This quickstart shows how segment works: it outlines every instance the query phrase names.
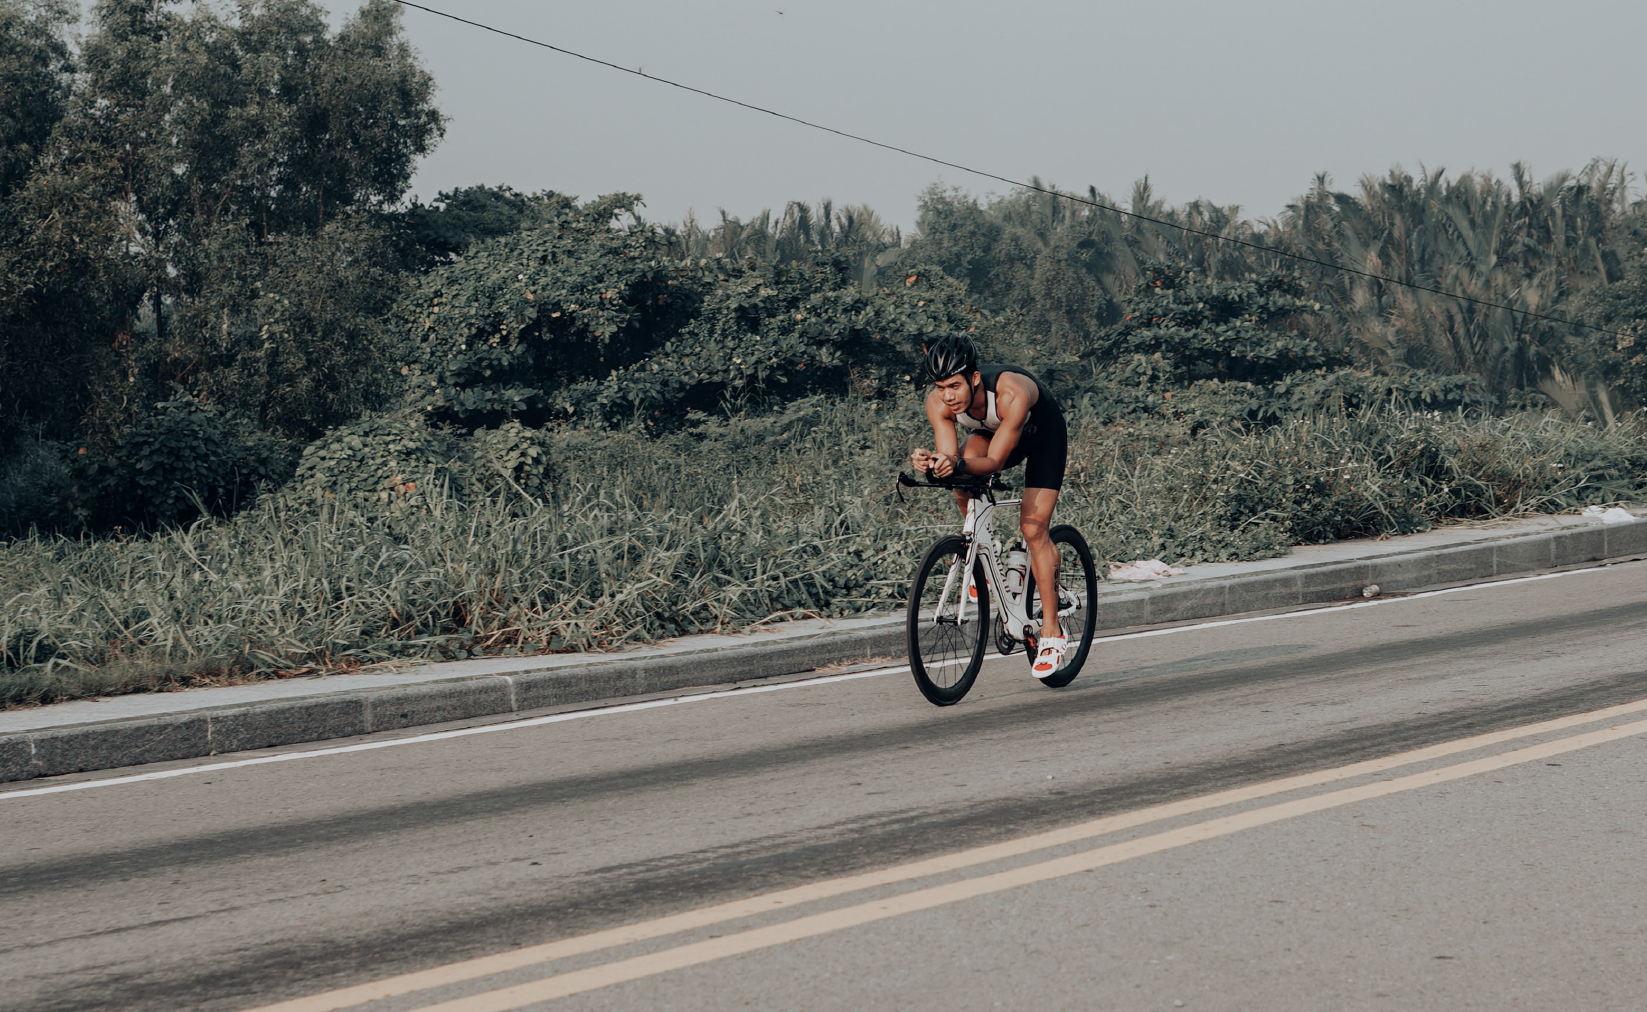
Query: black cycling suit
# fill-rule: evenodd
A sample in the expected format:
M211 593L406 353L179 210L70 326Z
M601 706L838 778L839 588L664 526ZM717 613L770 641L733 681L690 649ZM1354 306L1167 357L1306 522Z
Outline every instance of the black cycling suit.
M977 419L964 412L956 415L956 422L970 430L994 433L1001 424L996 408L996 388L998 377L1007 372L1023 375L1036 384L1038 397L1028 414L1017 444L1001 468L1006 470L1027 459L1024 484L1028 488L1061 489L1067 458L1067 429L1061 408L1048 390L1034 375L1019 367L1001 364L987 364L978 367L987 398L985 418Z

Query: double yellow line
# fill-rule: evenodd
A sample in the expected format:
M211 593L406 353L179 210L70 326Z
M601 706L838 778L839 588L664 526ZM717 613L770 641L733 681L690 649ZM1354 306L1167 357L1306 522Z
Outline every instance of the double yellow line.
M1304 815L1555 756L1647 732L1647 719L1555 739L1509 752L1234 813L1122 842L732 933L424 1006L421 1012L504 1012L534 1004L1081 872ZM399 976L262 1007L248 1012L333 1012L376 1000L410 994L772 912L797 905L982 865L1166 820L1349 779L1369 776L1498 744L1609 720L1647 710L1646 699L1603 709L1476 736L1385 757L1097 819L1077 825L872 872L814 883L626 926Z

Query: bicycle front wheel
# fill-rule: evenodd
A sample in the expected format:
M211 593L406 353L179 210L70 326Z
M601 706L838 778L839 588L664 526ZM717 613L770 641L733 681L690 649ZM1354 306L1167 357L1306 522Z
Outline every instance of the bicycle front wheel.
M1042 681L1044 685L1055 688L1067 685L1078 675L1088 656L1096 625L1095 601L1097 589L1097 573L1091 550L1078 530L1069 524L1051 528L1049 536L1059 554L1058 575L1059 625L1069 644L1063 666ZM1033 632L1038 635L1043 611L1041 595L1030 572L1026 582L1025 596ZM1027 651L1032 666L1037 652L1032 647Z
M982 578L982 567L975 567L977 602L967 600L964 570L968 545L960 536L950 535L933 544L915 570L908 600L907 637L911 667L915 682L925 698L935 705L946 706L959 702L972 687L981 668L989 631L989 603L987 582Z

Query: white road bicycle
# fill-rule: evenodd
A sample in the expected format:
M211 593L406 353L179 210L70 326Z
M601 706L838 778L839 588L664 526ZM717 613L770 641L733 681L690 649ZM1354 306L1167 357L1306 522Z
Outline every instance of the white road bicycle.
M993 629L997 650L1005 656L1024 645L1031 666L1037 654L1036 639L1042 623L1042 603L1031 568L1025 565L1021 587L1010 577L992 526L998 508L1022 505L1022 499L997 500L994 493L1012 491L998 476L919 480L900 472L898 482L901 487L961 490L971 495L960 533L942 536L929 548L913 573L907 608L907 640L912 673L919 690L933 704L943 706L957 704L972 687L981 668L990 632L991 600L1000 602ZM1092 554L1082 534L1071 525L1057 525L1048 532L1058 552L1058 608L1060 627L1070 643L1063 666L1040 682L1048 687L1061 688L1077 677L1086 660L1095 631L1097 576ZM975 600L969 592L968 583L977 587Z

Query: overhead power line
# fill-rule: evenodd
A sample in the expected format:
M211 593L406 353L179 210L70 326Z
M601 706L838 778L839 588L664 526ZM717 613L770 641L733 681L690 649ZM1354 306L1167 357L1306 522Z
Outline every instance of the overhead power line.
M1615 332L1595 325L1484 300L1424 284L1388 277L1377 273L1313 257L1139 213L1030 182L1022 181L811 121L802 118L632 68L406 0L394 0L401 5L620 72L858 142L977 176L1214 240L1255 249L1268 254L1323 267L1379 282L1434 294L1473 305L1507 311L1529 318L1610 334Z

